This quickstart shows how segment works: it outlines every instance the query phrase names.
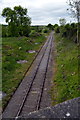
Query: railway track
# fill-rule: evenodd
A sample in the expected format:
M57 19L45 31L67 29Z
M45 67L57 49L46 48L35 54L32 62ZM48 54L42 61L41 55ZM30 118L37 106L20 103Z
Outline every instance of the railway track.
M16 120L20 117L24 117L26 114L27 113L35 111L40 109L42 107L40 107L42 99L45 83L46 79L46 75L48 71L47 72L48 68L48 65L50 57L52 47L53 37L53 32L52 32L49 37L47 41L40 52L35 61L32 67L33 69L34 70L29 72L27 76L25 76L24 80L23 80L18 89L13 96L8 105L3 113L3 118L15 118L15 120Z

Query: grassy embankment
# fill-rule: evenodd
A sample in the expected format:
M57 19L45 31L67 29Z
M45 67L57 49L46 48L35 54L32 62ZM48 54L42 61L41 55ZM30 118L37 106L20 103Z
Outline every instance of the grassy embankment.
M3 99L3 108L5 107L11 96L14 92L16 89L18 85L21 81L24 75L31 63L35 57L35 56L41 47L43 43L44 43L46 39L44 35L43 36L39 36L35 38L30 38L24 37L20 38L12 37L3 38L2 41L2 46L3 44L2 51L2 66L3 64L2 73L3 78L2 81L3 85L2 87L2 91L7 94L6 95ZM29 62L22 64L17 63L18 59L19 60L26 60ZM35 53L31 53L27 52L30 50L34 50L37 52Z
M55 65L54 69L55 77L54 75L53 85L51 89L52 100L53 102L52 104L54 105L70 99L75 98L80 96L79 87L78 71L78 56L79 58L78 52L78 48L77 44L74 43L73 40L67 39L68 38L63 38L59 35L61 34L55 34Z

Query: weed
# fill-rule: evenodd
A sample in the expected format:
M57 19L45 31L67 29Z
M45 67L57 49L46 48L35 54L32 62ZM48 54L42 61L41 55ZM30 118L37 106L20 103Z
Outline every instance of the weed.
M71 40L65 39L67 38L63 38L59 35L61 34L55 34L55 43L56 47L57 55L55 58L55 63L57 64L57 68L53 82L53 84L55 84L55 88L54 86L51 88L51 92L52 96L53 104L56 104L64 101L67 100L78 97L80 96L78 88L79 88L78 79L78 58L77 60L78 56L78 48L76 44ZM56 96L55 94L56 92ZM54 102L55 101L57 102Z

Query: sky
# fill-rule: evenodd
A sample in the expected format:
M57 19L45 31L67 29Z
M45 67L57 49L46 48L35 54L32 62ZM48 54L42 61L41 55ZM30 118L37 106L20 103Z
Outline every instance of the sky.
M68 24L69 23L74 21L74 20L69 13L68 14L67 8L69 8L68 4L67 3L66 4L67 0L0 0L0 13L1 15L2 11L5 7L9 7L13 9L14 6L22 5L21 6L28 9L28 14L31 19L32 25L46 25L50 23L54 25L55 24L59 24L59 19L61 18L65 18ZM0 14L0 23L5 24L6 24L5 21L5 20Z

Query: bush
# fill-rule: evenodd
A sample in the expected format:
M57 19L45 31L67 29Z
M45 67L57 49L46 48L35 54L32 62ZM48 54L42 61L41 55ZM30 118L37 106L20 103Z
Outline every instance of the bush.
M49 30L47 29L43 29L44 34L45 33L48 33Z
M77 34L77 23L73 23L71 24L67 24L63 26L57 27L55 27L55 32L57 33L61 33L59 34L63 37L67 37L65 38L73 40L76 44L77 42L77 36L76 38ZM79 28L79 34L80 32L80 26Z
M26 26L24 27L23 28L23 36L29 37L29 35L31 31L30 26Z
M7 37L8 35L8 27L6 25L2 25L2 37Z
M53 26L54 28L58 27L58 24L56 24Z
M57 27L54 28L56 29L54 29L56 33L60 33L60 29L58 25Z
M0 37L2 37L2 25L0 23Z
M62 37L66 37L70 38L74 36L75 34L76 36L77 29L76 24L72 23L71 25L69 24L67 24L61 28Z
M41 33L39 33L34 30L33 29L29 35L32 37L42 36L41 35Z

